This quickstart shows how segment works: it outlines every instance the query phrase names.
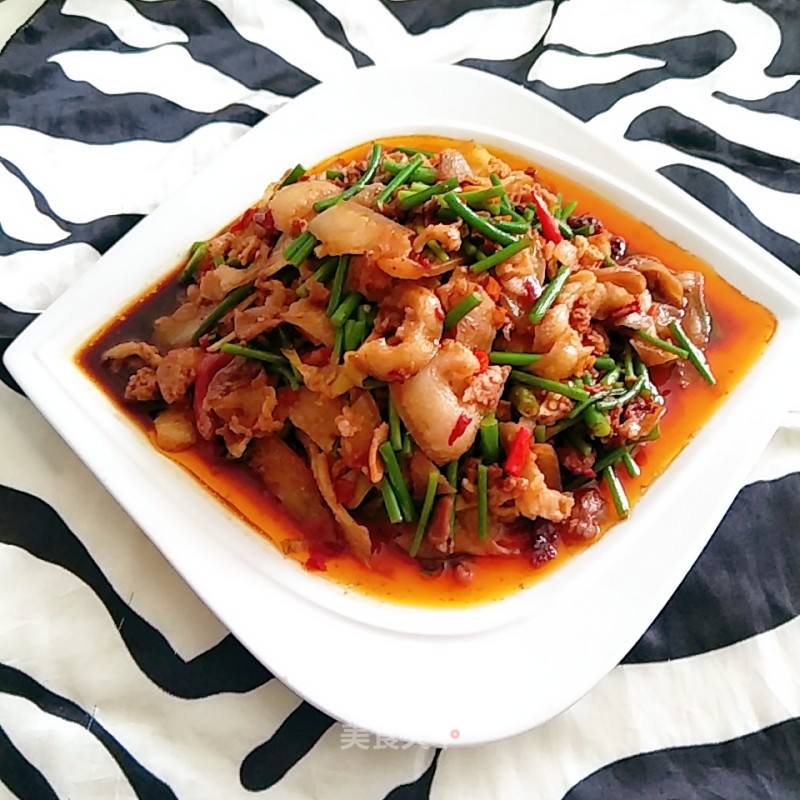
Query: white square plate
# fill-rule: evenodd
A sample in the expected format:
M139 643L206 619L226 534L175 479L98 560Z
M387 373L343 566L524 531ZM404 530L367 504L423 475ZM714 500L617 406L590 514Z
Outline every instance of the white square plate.
M788 360L800 328L800 281L793 273L664 179L646 171L588 133L583 125L539 97L493 76L461 67L428 67L402 70L370 68L312 89L255 127L210 167L140 223L16 340L6 353L8 367L36 405L222 621L279 678L319 708L346 722L402 740L438 745L477 744L525 731L561 712L586 692L622 658L664 605L703 548L787 408L787 396L771 391L769 380ZM409 133L433 133L494 144L579 181L714 266L731 284L772 310L779 322L776 335L749 375L636 506L631 518L545 579L514 596L482 607L448 610L396 607L346 590L304 570L281 555L171 461L159 454L142 434L75 365L75 353L107 321L178 264L190 241L205 239L242 213L291 162L311 163L371 138ZM420 101L420 87L435 86L439 95L470 100L446 114ZM345 112L343 98L356 98L367 114Z

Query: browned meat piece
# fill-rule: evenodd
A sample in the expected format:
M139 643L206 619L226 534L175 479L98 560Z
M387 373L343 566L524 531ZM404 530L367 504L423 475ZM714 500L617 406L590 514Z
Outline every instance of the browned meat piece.
M203 352L200 348L194 347L173 349L162 358L156 369L156 376L161 394L165 401L170 404L183 399L194 382L197 374L197 368Z
M270 436L256 440L250 452L249 465L287 512L302 526L304 534L314 541L336 542L338 538L333 516L323 501L313 475L306 461L277 436Z
M135 372L129 379L126 385L124 393L124 399L129 402L148 402L160 399L160 395L156 375L156 370L148 366L144 366Z

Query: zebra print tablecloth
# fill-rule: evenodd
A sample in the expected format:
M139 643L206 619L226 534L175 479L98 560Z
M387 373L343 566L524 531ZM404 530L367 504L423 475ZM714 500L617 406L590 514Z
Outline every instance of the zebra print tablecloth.
M227 633L36 412L2 369L0 387L0 798L333 798L566 798L800 798L800 438L791 427L779 432L704 553L659 618L618 668L577 705L547 725L511 740L475 749L437 751L368 736L334 722L286 690ZM800 6L796 0L439 0L5 0L0 3L0 345L7 342L137 221L254 123L316 82L366 64L445 62L468 64L502 75L553 101L730 221L794 270L800 263Z

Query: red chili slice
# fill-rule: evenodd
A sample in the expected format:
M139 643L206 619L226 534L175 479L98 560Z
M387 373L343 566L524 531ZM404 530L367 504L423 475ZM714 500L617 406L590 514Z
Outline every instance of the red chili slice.
M232 233L236 233L244 229L251 220L255 212L255 208L248 208L236 222L232 224L229 230Z
M536 209L538 219L541 225L543 236L549 241L556 243L562 242L563 238L556 221L549 209L541 198L534 192L532 196L533 203Z
M471 420L470 416L465 413L462 413L457 420L448 438L448 445L452 446L457 440L466 430Z
M481 350L473 350L474 354L478 360L480 365L479 374L485 372L489 365L489 357L487 353Z
M508 474L515 477L519 477L526 462L529 450L529 446L532 435L530 429L520 425L510 447L505 465L505 469Z

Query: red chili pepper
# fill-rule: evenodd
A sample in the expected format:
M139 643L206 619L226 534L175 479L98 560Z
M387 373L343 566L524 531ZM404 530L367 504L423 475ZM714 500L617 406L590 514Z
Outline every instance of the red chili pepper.
M251 220L255 212L255 208L248 208L236 222L232 224L229 230L232 233L236 233L244 229Z
M505 466L506 472L515 477L520 476L527 459L532 432L526 427L520 425L509 449L508 455Z
M471 420L470 416L465 413L462 413L457 420L449 436L448 445L452 446L455 442L466 430Z
M617 309L610 314L612 321L616 322L621 319L630 314L641 312L641 307L637 299L631 302Z
M197 430L205 440L210 440L214 433L214 422L210 414L205 410L203 403L210 383L215 374L223 367L232 360L233 356L227 353L214 352L204 354L198 366L194 389L193 405Z
M532 197L533 203L536 209L538 219L541 225L542 233L547 240L556 243L562 242L563 238L556 221L549 209L537 193L533 192Z
M480 365L479 374L485 372L489 365L489 357L487 353L481 350L473 350L474 354L478 360Z

